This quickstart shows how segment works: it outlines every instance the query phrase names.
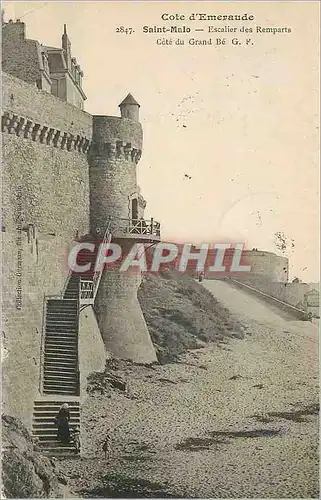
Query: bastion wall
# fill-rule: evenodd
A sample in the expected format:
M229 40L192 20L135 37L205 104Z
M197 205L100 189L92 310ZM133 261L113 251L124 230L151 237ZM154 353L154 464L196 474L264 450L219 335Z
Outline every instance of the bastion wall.
M288 282L288 258L274 254L275 253L269 252L256 250L248 251L248 250L243 253L244 257L244 261L246 264L251 266L251 274L255 276L259 275L266 276L272 281L277 282Z
M21 419L31 429L34 400L41 396L44 306L47 296L61 296L68 273L67 256L78 235L88 234L91 227L105 223L109 215L132 218L132 198L138 198L138 216L143 216L144 202L136 182L136 168L142 152L142 126L132 119L103 116L95 117L20 79L3 74L3 182L6 188L3 193L3 238L4 264L3 270L4 390L4 411ZM151 362L157 359L137 298L140 277L128 278L107 275L102 278L98 295L97 320L93 307L88 307L79 314L79 361L81 393L84 397L88 373L105 369L105 361L110 355Z
M4 411L20 418L30 428L34 401L40 395L39 390L44 301L46 296L61 295L68 272L67 256L76 233L84 234L89 231L89 178L87 154L92 134L92 117L67 103L12 76L3 75L3 117L2 121L3 141L3 233L3 314L4 348L8 355L4 361Z

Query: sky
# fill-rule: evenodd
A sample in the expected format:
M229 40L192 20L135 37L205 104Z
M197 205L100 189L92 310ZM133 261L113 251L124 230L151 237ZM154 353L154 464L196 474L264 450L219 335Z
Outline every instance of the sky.
M143 155L138 167L138 181L147 203L146 218L153 217L162 223L162 239L191 243L242 242L250 249L254 247L287 256L290 260L290 277L298 276L305 281L319 281L319 2L114 2L56 2L4 2L5 20L19 18L27 24L27 37L47 45L60 47L63 24L67 24L67 29L72 45L72 53L84 71L83 87L87 97L84 109L93 114L119 115L118 105L130 91L140 104L140 118L144 131ZM171 45L157 45L156 41L169 35L143 33L141 28L145 26L184 25L193 29L190 35L170 35L174 39L212 38L213 46ZM202 22L181 21L165 22L160 18L163 13L178 13L187 16L198 12L210 14L254 14L255 22L212 21ZM249 35L222 35L194 32L195 27L220 26L291 27L291 33L256 33ZM132 27L135 32L131 35L115 32L118 26ZM214 45L218 36L226 36L230 42L226 45ZM286 248L283 254L279 248L277 234L285 238ZM243 43L239 46L232 46L232 36L238 36ZM244 39L249 36L254 44L246 46Z

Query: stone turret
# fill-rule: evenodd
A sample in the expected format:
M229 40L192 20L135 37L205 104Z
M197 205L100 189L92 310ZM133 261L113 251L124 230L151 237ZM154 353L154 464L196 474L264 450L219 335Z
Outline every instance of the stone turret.
M123 101L119 104L121 115L122 118L126 118L139 122L139 110L140 106L131 94L129 93Z

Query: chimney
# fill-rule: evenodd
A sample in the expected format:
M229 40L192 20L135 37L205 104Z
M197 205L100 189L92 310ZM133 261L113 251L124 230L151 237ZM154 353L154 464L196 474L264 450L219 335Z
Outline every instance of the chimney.
M15 23L11 18L9 22L4 24L3 27L3 35L10 38L12 41L15 40L25 40L26 36L26 30L25 23L21 22L18 18Z
M65 23L64 25L64 29L62 37L62 48L64 52L67 67L70 71L72 69L71 52L71 43L68 37L67 32L67 28Z

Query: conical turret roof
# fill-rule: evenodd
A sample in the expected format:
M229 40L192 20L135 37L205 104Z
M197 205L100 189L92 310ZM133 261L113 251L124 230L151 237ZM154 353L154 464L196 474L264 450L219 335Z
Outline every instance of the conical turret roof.
M126 105L136 105L140 107L139 103L136 101L132 95L133 94L128 93L128 94L125 98L119 105L119 107Z

